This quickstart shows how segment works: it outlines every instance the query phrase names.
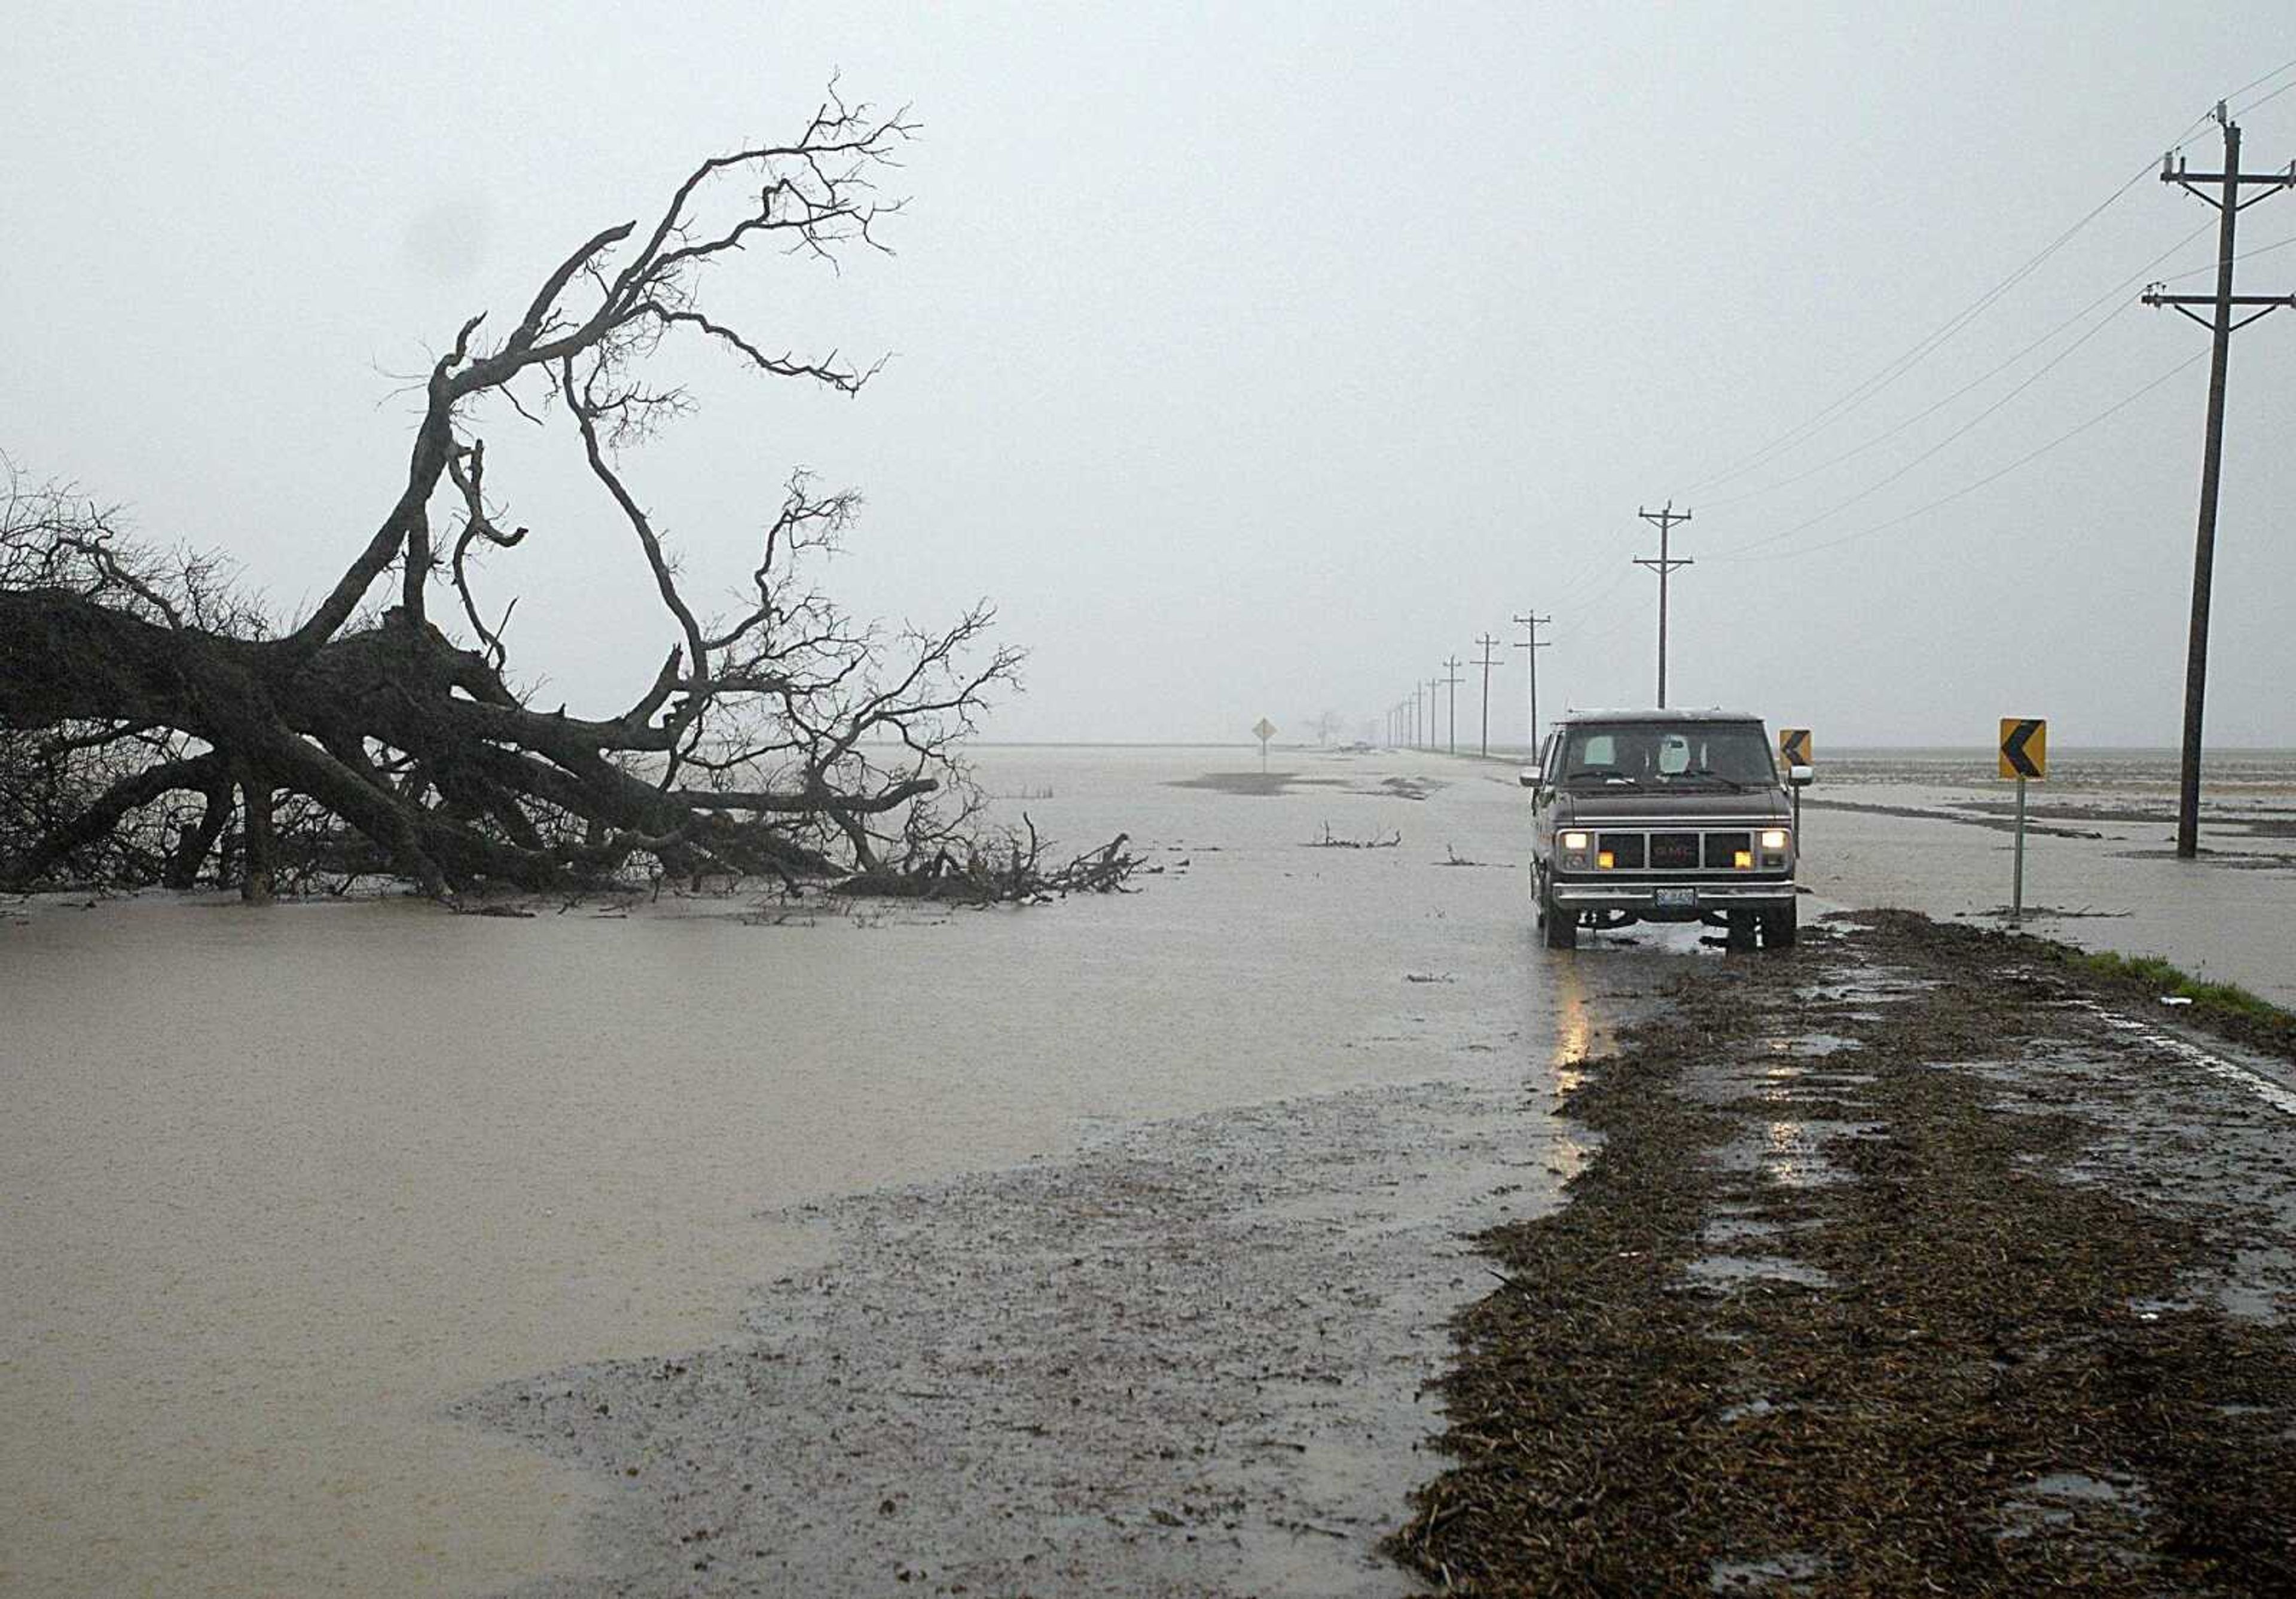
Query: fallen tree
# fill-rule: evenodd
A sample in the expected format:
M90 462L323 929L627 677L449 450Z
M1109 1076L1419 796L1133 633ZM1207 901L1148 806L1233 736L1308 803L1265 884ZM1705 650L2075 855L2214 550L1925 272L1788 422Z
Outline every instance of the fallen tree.
M873 227L898 207L872 185L914 127L832 95L793 140L721 153L693 168L649 227L628 221L595 232L559 261L506 331L472 315L427 373L401 491L314 610L281 625L234 591L214 558L163 554L127 536L111 513L10 469L0 513L0 883L236 882L256 900L322 879L390 873L442 898L484 888L554 890L642 874L733 874L875 884L995 854L956 750L992 690L1014 682L1020 652L986 643L993 611L977 603L944 627L886 630L858 624L812 582L857 509L857 497L792 475L730 614L706 615L687 597L672 549L625 475L624 456L688 402L683 390L647 378L647 358L669 340L700 340L759 373L854 394L874 368L780 352L701 308L702 279L757 245L823 257L881 246ZM512 422L570 428L594 488L643 555L654 605L676 641L626 709L597 720L531 706L509 676L508 603L481 603L480 563L526 544L488 477L484 428Z

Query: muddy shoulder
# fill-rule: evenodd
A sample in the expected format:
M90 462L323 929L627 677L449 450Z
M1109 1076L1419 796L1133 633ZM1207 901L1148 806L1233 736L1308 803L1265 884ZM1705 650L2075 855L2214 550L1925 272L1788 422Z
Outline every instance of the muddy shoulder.
M2270 1096L2296 1044L2267 1026L2226 1041L2164 1021L2153 994L2087 978L2046 945L1885 912L1822 928L1783 957L1685 964L1665 1013L1632 1028L1563 1095L1563 1112L1603 1137L1559 1210L1482 1234L1502 1284L1457 1317L1458 1361L1442 1386L1451 1468L1420 1488L1390 1549L1437 1591L1475 1594L2198 1594L2296 1592L2296 1123Z

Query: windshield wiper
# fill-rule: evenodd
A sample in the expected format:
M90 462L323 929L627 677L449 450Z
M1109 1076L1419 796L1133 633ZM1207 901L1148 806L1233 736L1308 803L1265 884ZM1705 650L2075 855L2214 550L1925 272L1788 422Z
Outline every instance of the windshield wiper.
M1583 768L1567 773L1565 782L1575 782L1587 779L1597 779L1607 784L1620 784L1639 787L1639 781L1631 775L1610 770Z
M1725 776L1708 768L1698 768L1686 771L1679 775L1684 777L1703 779L1724 784L1733 792L1745 792L1746 785L1739 781Z

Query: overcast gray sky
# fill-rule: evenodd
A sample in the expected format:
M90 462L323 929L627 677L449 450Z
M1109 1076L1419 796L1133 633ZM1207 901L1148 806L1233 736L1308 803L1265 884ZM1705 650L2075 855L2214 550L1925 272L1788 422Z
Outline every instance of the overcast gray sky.
M1671 498L1694 513L1677 536L1671 699L1738 705L1844 742L1982 742L2002 714L2049 716L2054 743L2171 743L2177 734L2207 368L2202 329L2132 302L2149 277L2205 291L2214 213L2151 175L2169 144L2216 168L2208 105L2296 57L2287 5L931 6L624 5L157 6L20 0L11 12L0 451L128 507L145 533L226 549L283 609L323 592L372 530L402 479L413 404L398 389L473 310L513 317L549 266L603 224L652 213L696 159L747 137L794 132L835 70L849 97L912 105L920 123L890 258L823 269L769 256L711 281L709 303L773 345L894 357L855 401L752 378L700 350L679 361L707 407L630 464L703 588L734 582L791 465L864 489L869 511L832 585L857 611L931 620L985 593L1032 656L1028 690L990 724L1007 738L1236 739L1263 713L1291 732L1326 708L1357 728L1527 608L1554 615L1542 704L1647 702L1652 693L1655 534L1634 512ZM2212 657L2211 743L2295 746L2296 312L2235 336ZM491 593L522 592L512 663L578 709L619 710L646 684L670 636L566 435L496 441L490 482L536 537L491 569ZM1927 357L1821 431L1758 455L1952 320L2118 192L2098 216ZM2294 68L2236 97L2251 170L2296 159ZM2296 238L2293 195L2243 214L2244 250ZM2296 291L2294 247L2243 263L2243 291ZM1493 675L1496 728L1520 736L1521 651ZM2125 407L1989 484L1980 481L2125 400ZM2061 332L1956 400L1948 398L2060 326Z

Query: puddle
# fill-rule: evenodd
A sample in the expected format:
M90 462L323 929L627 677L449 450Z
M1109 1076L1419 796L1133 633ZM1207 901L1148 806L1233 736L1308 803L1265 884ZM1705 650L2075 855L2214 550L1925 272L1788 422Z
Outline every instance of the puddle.
M2104 1476L2069 1470L2043 1474L2016 1488L2001 1505L2002 1524L1995 1536L2004 1542L2040 1536L2087 1521L2093 1529L2101 1515L2108 1525L2145 1516L2152 1506L2139 1480L2120 1474Z
M1767 1180L1787 1188L1811 1188L1847 1180L1849 1175L1824 1153L1825 1143L1837 1138L1874 1136L1885 1131L1884 1124L1830 1119L1780 1119L1756 1124L1750 1134L1719 1148L1714 1155L1715 1163L1726 1170L1759 1171Z
M2110 1481L2079 1472L2066 1472L2045 1475L2030 1483L2024 1491L2044 1497L2065 1500L2118 1504L2128 1496L2127 1489Z
M1779 1236L1786 1230L1781 1224L1745 1218L1718 1217L1708 1221L1701 1230L1701 1242L1710 1246L1716 1246Z
M1792 1592L1819 1578L1827 1570L1826 1562L1817 1554L1791 1552L1752 1559L1717 1561L1710 1570L1709 1589L1717 1594L1737 1594L1779 1588Z
M1756 1046L1770 1054L1796 1057L1809 1057L1828 1055L1843 1050L1853 1050L1862 1047L1857 1039L1820 1031L1763 1040Z
M1748 1281L1779 1281L1813 1287L1831 1287L1834 1279L1820 1267L1784 1257L1716 1255L1703 1256L1686 1264L1684 1275L1700 1286L1727 1288Z

